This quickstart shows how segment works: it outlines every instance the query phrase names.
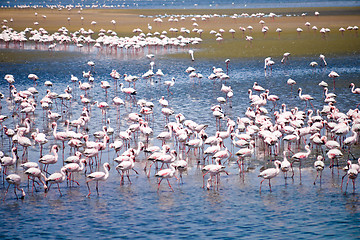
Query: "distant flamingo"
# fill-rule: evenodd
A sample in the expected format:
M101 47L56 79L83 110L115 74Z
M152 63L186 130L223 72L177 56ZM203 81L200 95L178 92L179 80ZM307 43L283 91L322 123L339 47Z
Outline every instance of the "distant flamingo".
M287 84L291 86L291 93L292 91L293 85L297 84L296 83L296 81L290 78L287 80Z
M353 83L351 83L349 87L351 88L351 92L355 94L360 94L360 88L355 88L355 84ZM360 104L360 103L358 105L357 103L356 109Z
M328 76L333 79L333 87L335 91L335 78L339 77L339 74L334 71L331 71Z

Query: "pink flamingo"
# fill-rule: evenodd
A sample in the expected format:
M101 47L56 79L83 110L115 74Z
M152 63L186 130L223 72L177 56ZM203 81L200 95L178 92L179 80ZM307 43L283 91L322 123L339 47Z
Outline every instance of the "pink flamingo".
M110 165L109 163L105 163L103 164L104 172L94 172L87 176L88 180L87 179L86 183L88 187L89 192L87 196L88 198L91 194L91 191L88 183L94 181L96 181L96 190L98 195L99 195L98 188L98 182L101 181L105 181L107 180L109 176Z
M333 85L335 91L335 78L339 77L340 75L334 71L331 71L328 76L333 79Z
M58 153L57 155L58 150L58 146L57 145L53 145L51 149L51 153L53 154L49 154L45 155L39 159L39 162L45 165L43 170L45 173L49 173L47 172L49 164L53 164L57 163L58 157Z
M136 174L140 174L134 169L135 163L135 156L131 157L130 157L129 161L124 161L120 162L120 164L116 166L116 170L118 171L121 176L120 184L122 184L124 181L124 175L126 171L127 177L128 179L131 184L131 181L129 175L129 171L131 170L135 171ZM121 175L120 172L120 171L122 171Z
M299 88L298 91L300 100L301 100L306 102L306 105L305 110L307 106L307 102L310 102L311 106L315 109L313 105L310 101L311 100L315 99L311 96L307 94L303 95L302 94L302 88Z
M12 149L12 157L8 157L6 156L1 158L1 164L4 168L3 169L3 178L5 174L6 176L7 174L7 167L10 166L15 165L15 164L17 160L17 149L18 148L14 147Z
M218 158L214 160L216 164L211 164L207 165L202 168L203 176L203 188L205 187L205 183L204 179L207 174L210 174L210 176L208 180L207 181L207 189L209 190L212 185L213 179L213 177L217 176L216 177L215 181L217 186L218 187L220 179L219 178L219 174L222 172L226 172L224 173L229 174L224 170L225 168L226 167L220 164L220 159Z
M166 179L170 188L174 193L173 187L172 189L171 185L169 181L169 179L175 176L176 180L177 178L175 175L175 166L173 162L171 165L170 163L170 167L169 169L165 169L161 170L155 174L155 177L161 178L158 184L158 190L159 192L160 185L163 179Z
M45 183L42 179L43 178L46 182L46 178L45 175L41 172L42 171L38 168L33 167L28 169L24 173L30 177L32 177L33 181L32 188L32 193L35 186L34 183L35 182L35 178L38 178L39 180L43 185L44 190L48 189Z
M68 179L69 181L74 182L79 186L80 184L76 181L75 181L72 173L79 172L83 171L85 167L86 159L81 159L79 163L69 163L64 166L64 167L69 174Z
M49 181L50 183L50 184L46 191L48 192L49 191L52 184L55 183L57 184L58 190L60 194L61 197L62 195L62 194L60 190L59 183L63 182L65 179L66 178L65 175L66 168L64 167L62 167L59 174L58 172L57 172L50 175L46 180L46 183L47 185Z
M9 184L4 196L3 201L5 201L5 198L8 192L8 190L11 184L15 185L14 186L14 192L18 200L18 197L16 193L16 189L20 190L22 193L21 199L23 199L25 196L26 195L23 189L21 188L20 187L21 181L21 177L19 175L15 174L11 174L6 177L6 180Z
M258 177L262 177L263 179L260 183L260 188L259 192L261 193L261 187L264 180L267 179L269 180L269 187L271 192L271 185L270 180L275 177L279 175L280 171L281 162L278 160L277 160L274 162L275 168L270 168L263 171L258 175Z
M317 173L316 177L313 184L315 185L316 183L317 178L318 178L320 172L320 184L321 186L321 182L322 172L325 167L324 160L323 156L319 155L321 156L318 156L316 161L314 163L314 168L316 169Z
M291 163L291 167L295 161L299 162L300 182L301 180L301 162L309 157L309 156L311 152L310 147L311 146L307 145L305 147L306 152L299 152L297 153L292 156L293 162ZM294 175L294 171L292 176L293 177Z
M353 83L351 83L349 87L351 88L351 92L355 94L360 94L360 88L355 88L355 84ZM360 104L360 103L358 105L357 103L356 109Z

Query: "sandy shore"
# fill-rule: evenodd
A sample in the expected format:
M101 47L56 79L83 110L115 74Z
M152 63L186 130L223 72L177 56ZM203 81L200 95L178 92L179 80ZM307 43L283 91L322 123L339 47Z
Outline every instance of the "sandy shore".
M350 26L360 26L360 8L306 8L284 9L255 9L183 10L179 9L173 10L132 10L110 9L85 9L81 11L77 9L68 10L32 9L0 9L0 16L8 21L7 25L17 31L22 31L27 27L38 28L42 27L50 33L57 31L60 27L64 26L71 32L75 32L81 28L92 29L95 33L92 38L97 38L97 34L100 29L117 31L118 36L133 36L133 28L141 28L145 33L149 32L147 25L151 24L153 32L168 31L168 37L181 35L178 33L169 34L169 29L185 27L191 31L194 27L190 16L180 21L176 22L168 22L169 17L163 18L163 23L155 23L153 18L145 17L141 18L139 15L151 16L167 14L171 15L210 14L225 14L229 17L213 17L203 22L199 17L197 28L205 30L201 36L204 42L193 48L198 48L195 53L195 57L218 58L280 56L285 52L300 56L324 54L358 54L360 49L360 43L357 31L346 31L342 34L338 29L342 27L346 29ZM272 12L283 16L273 18L229 18L234 14L246 13L250 14L259 12L268 13ZM225 31L222 35L223 41L216 41L215 35L208 33L212 30L218 32L221 27ZM250 26L254 27L252 31L247 30L243 32L238 28ZM319 32L321 28L329 28L330 32L324 35ZM252 36L254 41L250 42L245 40L245 36ZM265 34L261 31L263 26L267 26L269 30ZM189 37L199 36L198 33L190 32ZM235 30L234 38L229 32L230 28ZM299 27L304 30L300 34L295 30ZM276 32L277 27L283 29L280 34ZM314 15L314 11L320 11L319 17ZM311 24L309 28L304 25L307 21ZM262 25L258 22L262 19L266 22ZM117 24L112 24L110 20L115 20ZM314 25L319 30L311 30ZM90 23L96 21L96 26ZM306 12L306 16L300 15ZM33 24L38 21L38 25ZM180 53L179 57L184 56ZM13 21L9 22L12 17Z

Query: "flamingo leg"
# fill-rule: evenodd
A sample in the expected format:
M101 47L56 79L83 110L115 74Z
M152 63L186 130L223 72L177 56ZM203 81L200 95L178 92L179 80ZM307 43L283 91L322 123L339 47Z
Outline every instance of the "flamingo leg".
M6 191L4 196L3 201L5 201L5 198L8 192L8 190L10 186L10 184L9 184Z
M62 194L60 190L59 183L57 183L58 188L60 195L61 197L62 195Z
M346 172L346 174L342 176L341 186L341 190L342 192L343 181L345 177L347 174Z
M316 183L316 181L318 177L319 172L317 170L317 174L315 179L313 183L314 186Z
M263 179L260 183L260 190L259 191L261 195L261 190L262 184L265 179Z
M87 196L88 198L90 196L91 192L88 182L89 181L86 182L89 192Z
M168 183L169 186L173 192L174 192L174 191L168 179L166 179Z
M161 181L164 179L161 179L158 184L158 188L157 190L158 192L160 187Z
M269 178L268 181L269 179L269 183L270 193L272 191L271 187L271 183Z

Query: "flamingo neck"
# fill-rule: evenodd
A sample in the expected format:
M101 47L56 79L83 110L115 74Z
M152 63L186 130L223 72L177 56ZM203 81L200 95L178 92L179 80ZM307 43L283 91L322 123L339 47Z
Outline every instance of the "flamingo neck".
M103 165L103 166L105 174L104 179L107 179L109 176L109 172L106 166L106 164Z
M79 166L80 166L79 171L82 171L84 169L84 165L83 161L80 161Z
M13 161L16 162L17 157L14 150L12 150Z

